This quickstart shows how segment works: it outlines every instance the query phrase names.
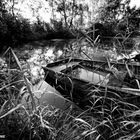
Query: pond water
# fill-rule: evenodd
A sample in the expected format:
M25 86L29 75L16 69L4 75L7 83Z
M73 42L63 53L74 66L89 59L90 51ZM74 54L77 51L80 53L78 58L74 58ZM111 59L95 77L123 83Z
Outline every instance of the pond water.
M92 59L105 60L106 62L106 57L111 57L115 59L116 55L116 52L112 50L107 50L105 51L101 49L91 47L91 45L84 40L77 41L75 40L53 40L49 41L36 41L20 46L16 49L14 51L24 68L25 64L28 63L31 69L31 72L37 79L36 75L39 75L40 70L41 66L46 66L47 63L53 62L57 60L69 57L81 58L88 59Z
M82 68L78 68L74 70L73 70L71 74L73 75L71 76L74 76L79 79L81 79L92 82L94 84L103 85L103 86L107 85L107 84L109 80L109 79L105 77L107 77L107 73L99 71L93 71L95 72L87 70Z

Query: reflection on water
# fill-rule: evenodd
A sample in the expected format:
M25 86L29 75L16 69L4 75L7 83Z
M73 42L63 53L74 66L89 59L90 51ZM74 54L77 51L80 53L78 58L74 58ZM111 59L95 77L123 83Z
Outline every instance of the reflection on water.
M46 63L53 62L59 59L62 59L68 57L72 57L88 59L90 58L93 59L99 59L97 58L103 59L107 56L110 55L113 57L115 57L115 53L113 50L109 50L105 51L94 48L85 40L84 39L78 42L75 40L61 40L43 41L37 41L29 43L25 45L21 46L17 49L15 49L17 55L20 60L25 60L31 64L40 65L46 65Z
M63 59L69 57L81 58L86 59L99 60L104 61L108 60L105 58L109 58L114 60L116 59L117 60L118 55L115 50L116 49L104 50L96 48L95 48L88 43L85 39L79 41L75 40L57 40L45 41L47 40L39 41L35 41L21 46L14 50L24 69L25 69L29 68L28 66L30 66L30 70L32 78L35 80L36 79L39 77L43 78L42 66L46 66L48 63L53 62L57 60ZM101 77L97 79L102 79ZM82 71L81 69L82 73L85 73Z
M82 68L78 68L76 69L71 71L69 74L79 79L81 79L94 83L92 84L105 85L103 86L107 85L107 84L109 80L107 77L107 73L96 71L97 72L93 71L95 72L87 70Z
M36 78L41 76L39 75L43 75L41 68L42 66L46 66L48 63L53 62L57 60L63 59L69 57L85 58L84 57L82 53L80 54L77 48L80 47L76 45L75 40L53 40L51 41L35 41L24 45L19 47L19 48L14 50L17 56L22 64L22 65L26 70L27 66L27 62L29 67L30 66L32 77L34 79L38 79ZM86 43L88 47L89 46L85 41L81 41L81 46L84 45L84 50L86 49L85 46Z
M24 45L19 48L14 50L17 56L22 63L26 70L27 66L27 62L30 67L30 69L33 81L39 77L43 77L42 66L46 66L48 63L53 62L57 60L63 59L69 57L82 58L86 59L101 60L106 60L106 57L110 56L111 57L115 59L116 55L116 52L112 51L114 50L105 51L94 48L85 40L83 39L78 42L75 40L63 40L39 41L35 41ZM103 79L101 76L97 79Z

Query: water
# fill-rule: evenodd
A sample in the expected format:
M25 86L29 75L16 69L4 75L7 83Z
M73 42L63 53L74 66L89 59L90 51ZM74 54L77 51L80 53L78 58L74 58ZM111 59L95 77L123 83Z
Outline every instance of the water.
M95 71L89 70L82 68L77 68L73 70L70 72L66 74L68 74L79 79L84 80L88 82L90 82L97 85L97 84L100 85L106 86L109 81L108 77L108 73L103 72L99 71Z

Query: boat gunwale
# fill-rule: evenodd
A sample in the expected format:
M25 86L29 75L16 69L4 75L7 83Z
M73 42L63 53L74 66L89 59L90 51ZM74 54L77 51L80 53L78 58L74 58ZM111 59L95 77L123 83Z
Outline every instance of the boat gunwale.
M86 80L80 79L76 77L71 76L61 72L60 70L60 72L56 72L48 67L43 67L44 71L46 71L46 70L54 72L56 74L58 75L56 76L62 75L60 76L68 77L70 79L75 80L79 82L81 82L85 84L94 85L94 87L102 89L109 89L115 91L121 92L125 92L127 94L131 94L136 96L140 96L140 94L139 93L140 91L138 92L138 89L128 88L128 91L126 88L122 88L110 86L105 85L107 86L93 84L92 82ZM136 93L135 91L136 89Z
M82 62L95 63L107 64L108 65L108 62L107 61L95 60L91 60L76 58L67 58L59 60L58 60L54 62L47 64L47 67L51 67L56 66L59 64L65 64L71 62L76 62L74 61L78 62ZM125 63L114 61L110 61L109 63L111 64L115 64L113 65L118 66L116 65L120 66L118 65L124 66L127 64ZM140 67L140 64L127 63L128 66L133 67Z

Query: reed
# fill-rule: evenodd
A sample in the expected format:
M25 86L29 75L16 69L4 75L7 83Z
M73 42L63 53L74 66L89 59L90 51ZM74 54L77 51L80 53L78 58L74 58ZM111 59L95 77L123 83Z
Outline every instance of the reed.
M41 140L45 139L52 140L106 140L134 140L140 138L140 132L139 134L140 126L140 109L135 105L125 102L123 98L116 93L110 93L119 97L116 99L112 98L108 98L106 90L103 91L99 88L95 90L89 92L88 98L92 97L91 104L92 102L92 107L82 110L72 105L69 110L63 111L55 107L48 105L44 106L36 103L36 100L34 94L31 89L33 85L26 75L16 55L10 47L5 53L5 55L10 52L16 63L18 67L17 69L12 69L8 64L0 67L0 127L0 139L4 139L13 140L17 139L22 140ZM97 98L94 93L99 91L105 93L101 98L100 94ZM24 97L25 101L25 103L22 102ZM111 69L109 60L108 63ZM26 99L24 96L28 95ZM73 55L70 56L73 57ZM72 93L71 96L72 99Z
M88 119L85 120L85 115L84 113L80 115L80 117L77 116L81 113L81 110L77 110L72 108L68 111L70 112L65 112L52 106L46 105L48 106L43 106L40 104L36 104L35 97L31 89L32 84L25 75L19 60L18 59L18 58L14 52L10 47L5 53L4 55L5 55L10 52L16 63L19 68L13 70L8 64L4 71L2 68L0 75L1 76L0 91L1 94L0 99L0 138L9 139L23 139L21 140L27 139L31 140L32 139L48 139L53 140L58 139L71 139L69 140L76 139L84 139L87 137L91 136L95 130L91 133L91 130L93 130L91 122L90 124ZM23 97L24 98L26 102L26 106L22 101ZM28 98L25 99L25 95L29 95ZM19 74L18 78L17 79L17 74ZM92 117L89 118L93 121ZM19 88L19 83L21 84ZM87 120L88 122L85 121Z

